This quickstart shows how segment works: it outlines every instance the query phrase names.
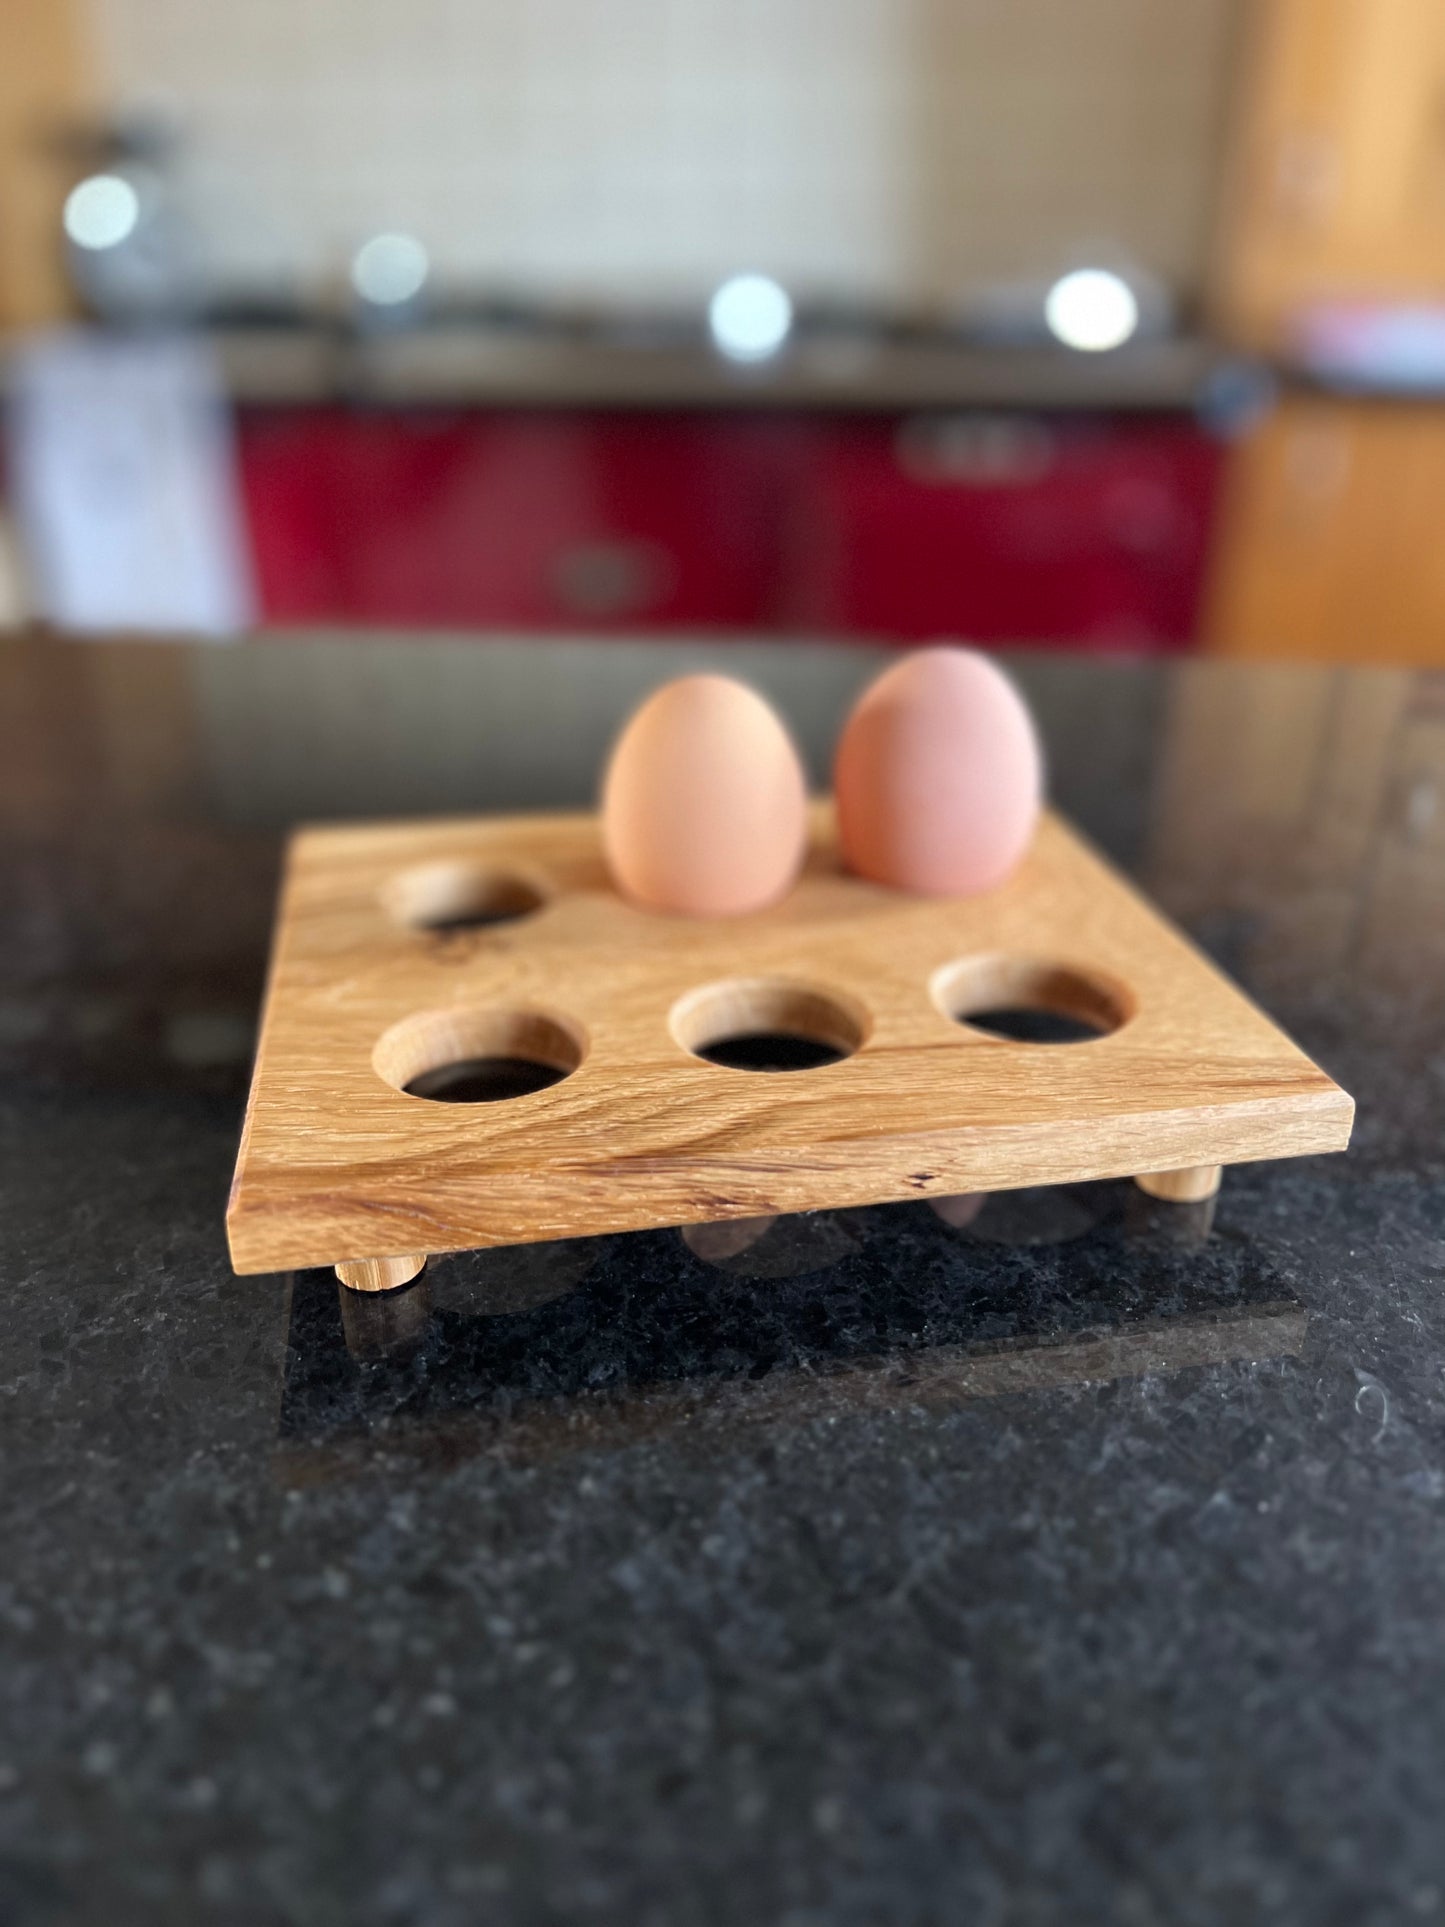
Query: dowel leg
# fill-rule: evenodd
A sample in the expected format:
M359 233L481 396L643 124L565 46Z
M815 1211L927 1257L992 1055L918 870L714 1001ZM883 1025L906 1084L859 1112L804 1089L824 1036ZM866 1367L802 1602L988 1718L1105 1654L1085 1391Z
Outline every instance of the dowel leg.
M408 1283L421 1272L427 1261L427 1254L420 1253L369 1260L351 1261L334 1266L337 1279L350 1290L361 1292L379 1292L390 1291Z
M1222 1172L1220 1165L1191 1167L1155 1173L1136 1175L1135 1182L1139 1188L1152 1197L1170 1202L1195 1203L1214 1197L1219 1190Z

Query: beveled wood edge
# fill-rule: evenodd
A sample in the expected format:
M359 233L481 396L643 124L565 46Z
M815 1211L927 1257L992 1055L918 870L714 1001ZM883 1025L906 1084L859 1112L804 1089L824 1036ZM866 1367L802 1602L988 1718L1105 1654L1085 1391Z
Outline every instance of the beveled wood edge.
M862 1205L905 1202L973 1190L1006 1191L1042 1184L1097 1182L1141 1177L1137 1155L1102 1156L1096 1160L1050 1158L1041 1154L1028 1172L1004 1182L972 1183L960 1172L922 1184L912 1179L883 1193L870 1186L867 1198L841 1194L826 1202L806 1205L791 1198L772 1207L780 1215L810 1209L849 1209ZM287 1208L268 1201L232 1207L227 1216L228 1244L235 1274L245 1276L369 1261L376 1253L343 1258L307 1229L291 1234L285 1222ZM1288 1128L1289 1146L1285 1151L1266 1145L1220 1152L1200 1161L1208 1169L1346 1152L1350 1143L1355 1109L1353 1098L1332 1084L1272 1107L1269 1123ZM430 1256L575 1237L606 1235L755 1216L768 1208L750 1196L731 1204L719 1198L699 1217L634 1214L625 1221L614 1214L605 1226L514 1238L471 1237L432 1245L421 1234L421 1214L410 1217L400 1209L386 1214L393 1227L404 1218L417 1229L415 1240L399 1237L395 1228L383 1233L390 1255L403 1243ZM936 1163L937 1144L920 1137L906 1163ZM1191 1139L1207 1152L1231 1134L1227 1115L1213 1139L1194 1132ZM810 1166L810 1189L816 1197L818 1171ZM303 1198L296 1210L309 1217L312 1204ZM850 1174L847 1166L827 1174L841 1179Z

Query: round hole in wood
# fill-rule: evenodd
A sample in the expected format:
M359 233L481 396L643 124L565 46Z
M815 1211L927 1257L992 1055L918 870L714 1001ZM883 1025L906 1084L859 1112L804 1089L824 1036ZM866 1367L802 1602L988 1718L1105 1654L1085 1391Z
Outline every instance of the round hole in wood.
M583 1034L571 1021L537 1011L458 1008L415 1014L392 1027L377 1043L372 1057L377 1073L388 1083L409 1096L449 1103L497 1102L528 1096L558 1083L578 1068L586 1052Z
M548 900L549 890L540 878L521 870L494 867L468 861L446 859L415 865L394 875L382 889L383 905L397 921L412 928L439 931L475 928L516 920L540 910Z
M936 1006L951 1020L999 1039L1032 1044L1060 1044L1092 1041L1120 1029L1133 1014L1133 997L1123 985L1093 970L1004 955L963 958L935 972L929 988Z
M869 1034L868 1013L851 998L803 983L776 979L741 979L712 984L685 995L674 1007L670 1020L674 1038L691 1054L730 1069L771 1072L817 1069L852 1055Z

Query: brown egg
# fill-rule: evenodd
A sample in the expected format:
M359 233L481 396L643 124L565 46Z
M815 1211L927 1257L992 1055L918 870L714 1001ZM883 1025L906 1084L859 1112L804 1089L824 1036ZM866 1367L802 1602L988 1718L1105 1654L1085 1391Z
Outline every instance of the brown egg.
M992 888L1009 877L1029 847L1041 804L1043 773L1039 742L1028 708L1013 684L993 662L976 650L939 646L914 653L887 670L865 690L848 719L837 749L834 774L839 837L844 860L856 873L875 881L925 895L965 896Z
M764 908L786 894L801 868L807 841L807 785L797 752L777 714L757 692L723 675L701 674L676 680L655 692L633 715L613 748L604 779L601 807L604 850L619 890L643 907L702 917L736 916Z

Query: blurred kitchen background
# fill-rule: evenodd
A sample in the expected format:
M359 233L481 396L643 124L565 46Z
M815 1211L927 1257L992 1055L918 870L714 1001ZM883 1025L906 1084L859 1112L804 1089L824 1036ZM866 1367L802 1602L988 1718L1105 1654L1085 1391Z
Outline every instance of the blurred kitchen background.
M5 0L0 86L0 315L6 429L0 504L0 620L70 630L388 629L842 634L881 644L949 633L981 641L1402 662L1445 662L1445 6L1431 0L314 0Z

